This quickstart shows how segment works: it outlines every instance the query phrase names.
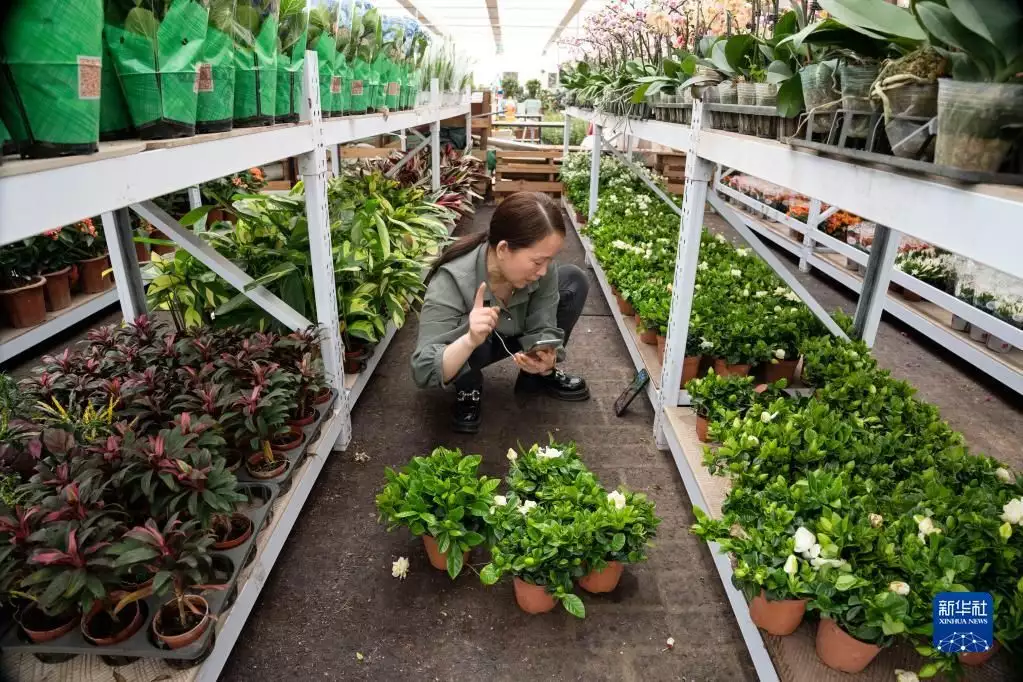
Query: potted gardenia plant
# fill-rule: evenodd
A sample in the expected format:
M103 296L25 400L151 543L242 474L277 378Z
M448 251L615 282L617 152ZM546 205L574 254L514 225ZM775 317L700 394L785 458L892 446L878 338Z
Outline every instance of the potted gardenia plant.
M697 416L696 432L701 442L708 442L708 424L726 415L731 411L744 413L754 402L755 395L752 377L740 376L718 376L714 369L710 369L705 377L691 380L684 386L689 394L692 407Z
M512 491L507 497L496 496L488 518L494 529L496 542L491 549L491 561L481 570L480 577L484 585L493 585L506 573L512 574L516 601L522 610L531 614L550 612L560 601L569 613L580 618L585 617L585 609L581 599L572 592L574 580L583 576L583 562L586 557L585 525L576 520L579 508L567 503L539 506L536 501L522 498Z
M493 494L499 484L499 480L477 476L482 457L478 455L463 456L462 451L439 447L428 456L414 457L399 473L388 467L385 471L387 482L375 499L381 521L386 523L388 532L399 526L406 526L413 535L422 536L431 564L439 570L446 570L452 579L458 576L472 548L485 543L490 535L490 529L485 517L497 499Z
M620 490L615 490L605 494L603 489L599 489L597 507L585 515L582 520L590 537L586 543L589 552L583 563L590 571L579 579L579 586L591 593L612 592L617 586L626 564L638 563L646 559L645 548L655 536L660 520L654 513L654 505L644 494Z

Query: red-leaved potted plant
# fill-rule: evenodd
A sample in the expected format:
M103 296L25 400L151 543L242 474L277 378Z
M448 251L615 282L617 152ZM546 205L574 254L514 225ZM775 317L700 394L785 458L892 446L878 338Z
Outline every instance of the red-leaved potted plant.
M83 293L92 294L103 292L110 288L113 284L112 274L108 272L110 268L109 252L101 231L97 229L91 218L87 218L66 229L73 238L74 249L73 253L77 257L80 276L80 282Z

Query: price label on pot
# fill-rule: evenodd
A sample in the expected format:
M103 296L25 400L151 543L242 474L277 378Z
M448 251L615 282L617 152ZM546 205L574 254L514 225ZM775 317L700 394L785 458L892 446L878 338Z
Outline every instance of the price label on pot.
M992 596L988 593L980 592L942 592L933 598L933 647L942 652L952 654L981 653L990 649L994 644L993 624L994 620L994 608Z
M400 82L389 82L387 88L387 96L395 96L399 95L400 91Z
M330 90L332 94L341 94L341 78L338 76L333 76L331 79Z
M99 99L101 93L102 63L99 57L78 56L78 93L79 99L86 100L92 100Z
M351 95L355 96L359 96L363 95L364 89L362 80L353 80L351 83Z
M198 66L198 74L196 88L199 93L209 93L214 91L214 85L212 68L212 64L208 63L200 63Z

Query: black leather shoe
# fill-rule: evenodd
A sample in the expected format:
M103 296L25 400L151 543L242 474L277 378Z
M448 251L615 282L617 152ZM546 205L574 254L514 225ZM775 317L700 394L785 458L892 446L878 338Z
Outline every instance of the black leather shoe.
M475 434L479 431L481 420L481 388L467 391L459 390L456 393L456 399L453 410L452 427L455 432Z
M581 377L567 374L558 368L551 373L547 375L536 375L520 371L515 387L515 391L545 392L552 397L565 401L584 401L589 399L590 395L585 380Z

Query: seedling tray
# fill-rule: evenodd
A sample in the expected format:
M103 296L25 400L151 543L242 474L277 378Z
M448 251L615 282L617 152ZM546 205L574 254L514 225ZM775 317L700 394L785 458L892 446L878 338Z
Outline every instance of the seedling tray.
M304 435L302 443L296 449L279 454L290 461L290 466L281 475L267 479L262 479L251 476L245 466L247 455L243 459L242 463L235 473L237 479L241 482L268 482L276 484L284 491L288 489L293 472L299 468L310 444L318 438L321 426L324 419L329 412L338 392L334 389L330 389L330 399L321 404L313 406L316 415L312 423L300 428Z
M158 609L174 596L169 593L160 597L151 596L141 602L145 611L143 626L127 640L116 645L100 646L89 643L82 634L80 627L53 641L38 644L31 642L19 627L11 628L0 641L0 647L3 651L55 656L52 662L63 662L61 655L100 655L111 665L121 665L137 658L158 658L193 664L200 662L211 651L217 623L210 623L198 640L191 645L178 649L165 648L153 634L152 621ZM208 602L210 615L218 617L230 608L237 594L239 573L255 558L257 537L269 520L273 504L281 491L277 485L260 481L239 483L239 490L249 491L250 505L241 512L253 521L253 532L249 539L235 548L210 552L222 570L229 564L230 575L224 590L210 590L200 593Z

